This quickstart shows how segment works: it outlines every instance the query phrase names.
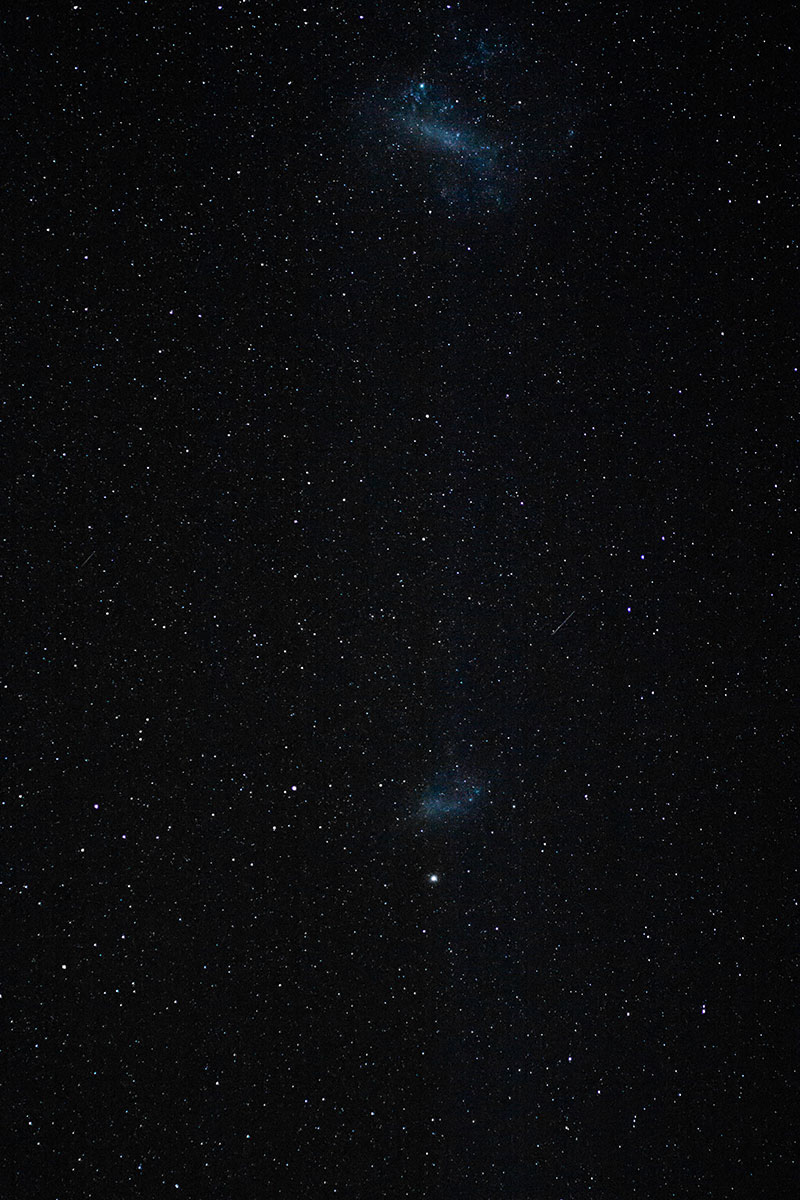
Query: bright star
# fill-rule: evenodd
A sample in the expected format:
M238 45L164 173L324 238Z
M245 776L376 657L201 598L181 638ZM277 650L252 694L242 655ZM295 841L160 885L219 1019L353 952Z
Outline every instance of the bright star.
M431 874L429 877L429 881L434 884L438 882L439 878L440 877L436 874Z

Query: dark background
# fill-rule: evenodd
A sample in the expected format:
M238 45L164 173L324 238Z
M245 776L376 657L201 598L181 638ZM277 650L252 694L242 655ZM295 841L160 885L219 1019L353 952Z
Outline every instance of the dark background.
M698 20L693 8L491 5L276 6L228 2L13 6L3 19L6 530L5 555L4 980L6 1196L425 1197L459 1200L776 1196L793 1194L791 1091L796 1026L788 963L796 947L791 686L795 641L790 609L796 395L792 116L796 51L784 26L757 12ZM402 129L404 92L423 77L457 100L496 151L484 172ZM443 811L431 820L421 802L435 788Z

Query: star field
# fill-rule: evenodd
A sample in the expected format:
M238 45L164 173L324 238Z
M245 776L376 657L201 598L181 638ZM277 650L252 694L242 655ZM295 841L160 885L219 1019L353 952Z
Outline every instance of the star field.
M6 1063L1 1195L43 1200L148 1197L410 1200L652 1200L790 1197L798 1191L792 1099L796 1017L791 962L797 935L794 570L796 412L793 41L769 14L583 5L151 3L11 6L4 18L5 465L2 1012Z

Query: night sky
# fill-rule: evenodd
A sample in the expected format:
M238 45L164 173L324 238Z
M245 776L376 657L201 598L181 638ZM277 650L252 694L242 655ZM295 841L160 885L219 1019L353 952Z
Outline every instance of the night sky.
M108 2L12 4L2 20L5 434L3 875L4 1196L22 1200L142 1197L476 1200L778 1199L796 1194L791 1085L797 1054L796 781L790 694L796 670L796 571L790 551L797 415L794 43L787 27L760 13L699 18L697 6L463 4Z

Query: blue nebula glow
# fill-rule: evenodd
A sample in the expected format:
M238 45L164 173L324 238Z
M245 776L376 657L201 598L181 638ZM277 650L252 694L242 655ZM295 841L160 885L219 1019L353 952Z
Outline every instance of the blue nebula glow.
M392 65L376 76L374 84L359 96L355 106L358 149L380 186L397 206L409 206L418 215L420 202L427 214L455 220L492 218L543 196L547 183L571 163L581 108L581 90L577 62L564 60L562 45L547 46L533 27L513 28L502 21L489 25L482 18L477 24L468 21L446 38L437 35L426 50L421 45L414 75L398 75Z
M420 799L419 815L427 821L434 823L461 819L475 814L478 810L483 788L473 777L455 769L450 771L440 773L424 791Z
M502 149L488 134L476 112L469 114L443 91L425 81L411 82L395 106L389 122L405 143L422 151L428 156L433 189L446 201L480 205L495 205L503 201L507 188L508 164L504 161Z
M409 127L423 142L433 149L453 153L473 159L480 169L486 169L491 166L494 156L491 147L482 143L469 129L462 129L431 121L422 121L418 125Z

